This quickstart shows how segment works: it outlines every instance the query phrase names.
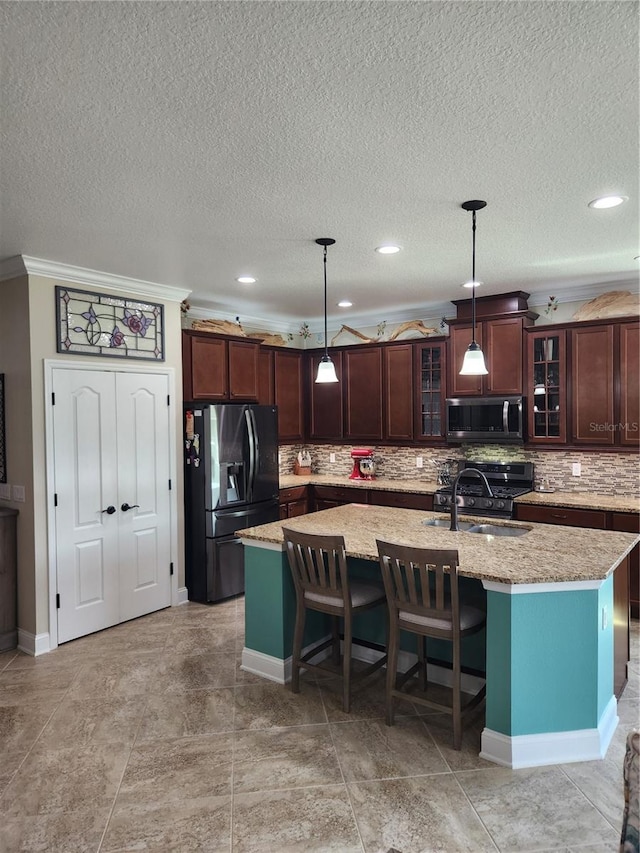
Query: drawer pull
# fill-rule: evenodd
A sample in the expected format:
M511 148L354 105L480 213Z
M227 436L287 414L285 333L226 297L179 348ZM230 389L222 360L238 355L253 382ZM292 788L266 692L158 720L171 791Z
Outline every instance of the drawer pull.
M551 517L561 519L565 519L568 517L564 514L554 513L551 513Z

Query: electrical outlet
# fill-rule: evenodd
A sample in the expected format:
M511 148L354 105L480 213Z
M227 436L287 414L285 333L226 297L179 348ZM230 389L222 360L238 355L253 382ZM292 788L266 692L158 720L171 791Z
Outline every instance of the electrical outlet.
M581 475L581 463L579 462L575 462L573 463L572 464L572 475L578 477L582 476Z
M329 455L330 458L329 459L330 463L335 463L336 461L336 454L332 452Z
M16 502L25 502L25 486L13 485L11 488L12 500Z
M8 484L0 484L0 499L5 500L11 500L11 486Z
M422 468L423 466L423 457L421 456L417 456L416 459L416 467L418 468Z

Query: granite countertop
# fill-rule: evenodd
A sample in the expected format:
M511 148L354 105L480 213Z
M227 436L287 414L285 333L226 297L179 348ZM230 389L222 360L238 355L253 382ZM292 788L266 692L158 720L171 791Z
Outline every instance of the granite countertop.
M570 582L605 579L640 540L637 534L522 522L491 522L524 528L529 532L519 537L495 537L424 526L424 519L443 518L441 514L420 511L360 504L351 504L236 532L248 544L258 542L281 546L283 542L282 525L301 532L344 535L348 556L378 561L376 538L428 548L458 549L461 574L473 578L505 584L529 584Z
M378 478L371 480L350 480L347 475L340 475L314 474L302 476L289 474L279 476L280 488L288 488L296 486L313 485L320 485L359 488L421 494L433 494L439 487L435 478L428 480Z
M519 504L600 510L627 513L640 513L640 498L628 496L617 496L605 495L587 492L579 492L557 491L550 493L545 493L533 491L514 499Z
M291 474L280 475L280 489L297 486L314 485L322 485L391 491L420 494L434 494L439 487L435 478L431 480L377 478L373 480L351 480L345 475L314 474L302 476ZM515 503L521 503L530 505L562 507L634 513L640 512L640 498L629 496L615 496L586 492L557 491L550 493L543 493L533 491L515 499Z

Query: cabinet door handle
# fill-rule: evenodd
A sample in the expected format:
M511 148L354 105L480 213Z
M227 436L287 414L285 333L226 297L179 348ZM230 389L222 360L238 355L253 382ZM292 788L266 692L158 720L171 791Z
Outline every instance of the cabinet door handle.
M100 512L102 513L106 513L110 515L114 514L116 512L116 508L112 505L110 505L105 509Z
M565 514L551 513L551 517L561 519L566 519L567 517Z
M121 509L124 513L131 509L139 507L139 505L130 505L126 502L121 505Z

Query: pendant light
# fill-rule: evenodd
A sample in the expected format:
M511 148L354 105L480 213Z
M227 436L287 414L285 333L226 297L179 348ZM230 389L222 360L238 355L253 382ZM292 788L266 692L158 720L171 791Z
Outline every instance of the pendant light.
M470 283L472 290L472 340L467 349L459 375L484 375L488 374L482 351L475 339L476 316L475 307L475 292L477 285L475 273L476 215L476 211L486 208L486 201L478 200L472 200L462 203L461 208L472 212L472 279Z
M335 239L330 238L319 238L314 242L324 247L323 259L324 271L324 335L325 351L318 366L318 370L315 383L335 383L339 381L336 373L334 364L328 353L327 320L327 275L326 271L327 255L327 247L336 243Z

